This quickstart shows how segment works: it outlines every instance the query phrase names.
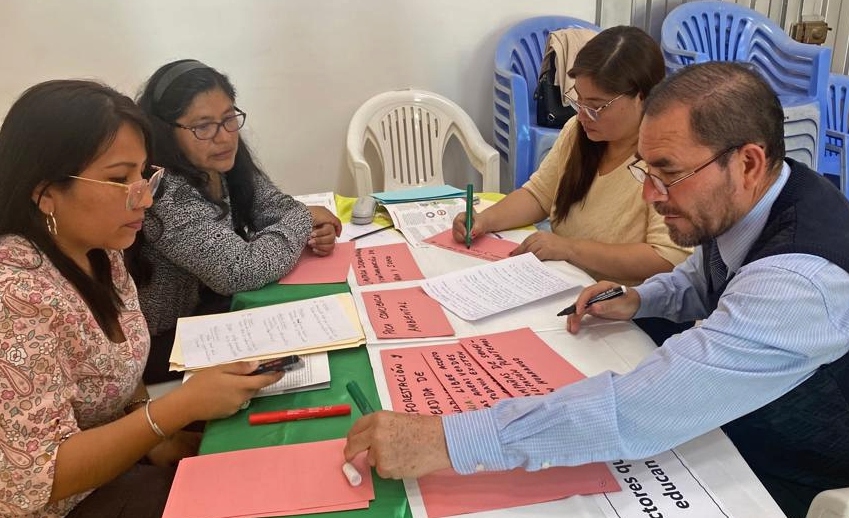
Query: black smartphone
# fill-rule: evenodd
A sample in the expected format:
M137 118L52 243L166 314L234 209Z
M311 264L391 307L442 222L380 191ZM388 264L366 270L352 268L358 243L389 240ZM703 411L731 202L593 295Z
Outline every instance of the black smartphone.
M290 355L265 362L259 365L250 375L255 375L275 371L289 371L304 367L304 361L297 355Z

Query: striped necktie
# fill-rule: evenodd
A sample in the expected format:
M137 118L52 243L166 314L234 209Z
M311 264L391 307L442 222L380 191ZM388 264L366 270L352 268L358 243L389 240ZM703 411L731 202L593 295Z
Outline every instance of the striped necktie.
M712 244L709 260L709 264L711 281L711 285L714 291L717 291L721 288L725 281L727 276L727 267L721 256L718 247L718 245L715 240Z

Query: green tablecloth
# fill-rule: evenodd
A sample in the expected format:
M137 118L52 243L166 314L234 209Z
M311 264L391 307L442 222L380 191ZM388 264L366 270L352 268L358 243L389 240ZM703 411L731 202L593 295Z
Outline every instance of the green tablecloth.
M374 406L379 407L373 373L365 346L329 352L332 385L328 389L308 391L253 399L250 407L226 419L208 422L200 449L201 454L214 453L241 449L319 441L343 437L359 414L345 387L348 381L356 380ZM367 509L308 515L344 518L410 518L411 514L402 481L381 479L373 471L375 498ZM282 285L272 284L258 290L238 294L233 301L233 309L242 309L350 291L346 283L319 285ZM341 403L352 404L352 415L256 426L249 426L246 416L252 412L328 405Z

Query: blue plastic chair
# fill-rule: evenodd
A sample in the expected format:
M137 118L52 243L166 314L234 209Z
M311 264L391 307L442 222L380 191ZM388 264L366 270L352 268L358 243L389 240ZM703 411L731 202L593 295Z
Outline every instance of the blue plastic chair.
M584 28L600 31L599 27L587 21L565 16L547 16L528 19L513 26L498 41L495 59L494 94L494 145L509 166L507 171L502 171L500 184L504 190L521 187L551 148L559 133L558 129L536 126L536 102L533 97L537 84L541 62L549 32L565 28Z
M825 150L820 162L820 171L825 174L838 176L841 190L849 197L849 177L849 152L846 147L849 140L849 76L834 74L830 74L827 92L826 115L826 137Z
M663 22L661 33L661 46L669 74L689 64L711 61L739 61L753 64L777 93L785 111L785 133L796 137L788 142L788 155L793 156L794 151L807 153L809 165L816 168L818 159L823 156L825 149L825 133L820 114L825 113L825 100L832 49L794 41L774 22L756 11L733 3L717 1L685 2L669 12ZM794 142L807 142L813 149L794 149ZM811 135L808 128L817 127ZM808 139L799 137L808 132Z

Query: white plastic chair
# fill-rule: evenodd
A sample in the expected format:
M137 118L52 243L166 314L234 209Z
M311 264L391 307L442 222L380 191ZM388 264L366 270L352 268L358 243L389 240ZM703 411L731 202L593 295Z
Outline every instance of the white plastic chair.
M849 518L849 488L840 488L820 492L814 499L809 508L806 518Z
M435 93L411 89L381 93L366 101L355 113L349 125L347 140L347 158L349 167L355 179L358 196L367 196L373 192L371 169L364 156L366 142L372 142L379 154L384 172L384 192L419 186L444 184L443 157L446 146L452 136L457 137L473 166L483 177L483 192L499 192L499 153L485 142L471 118L455 103Z

